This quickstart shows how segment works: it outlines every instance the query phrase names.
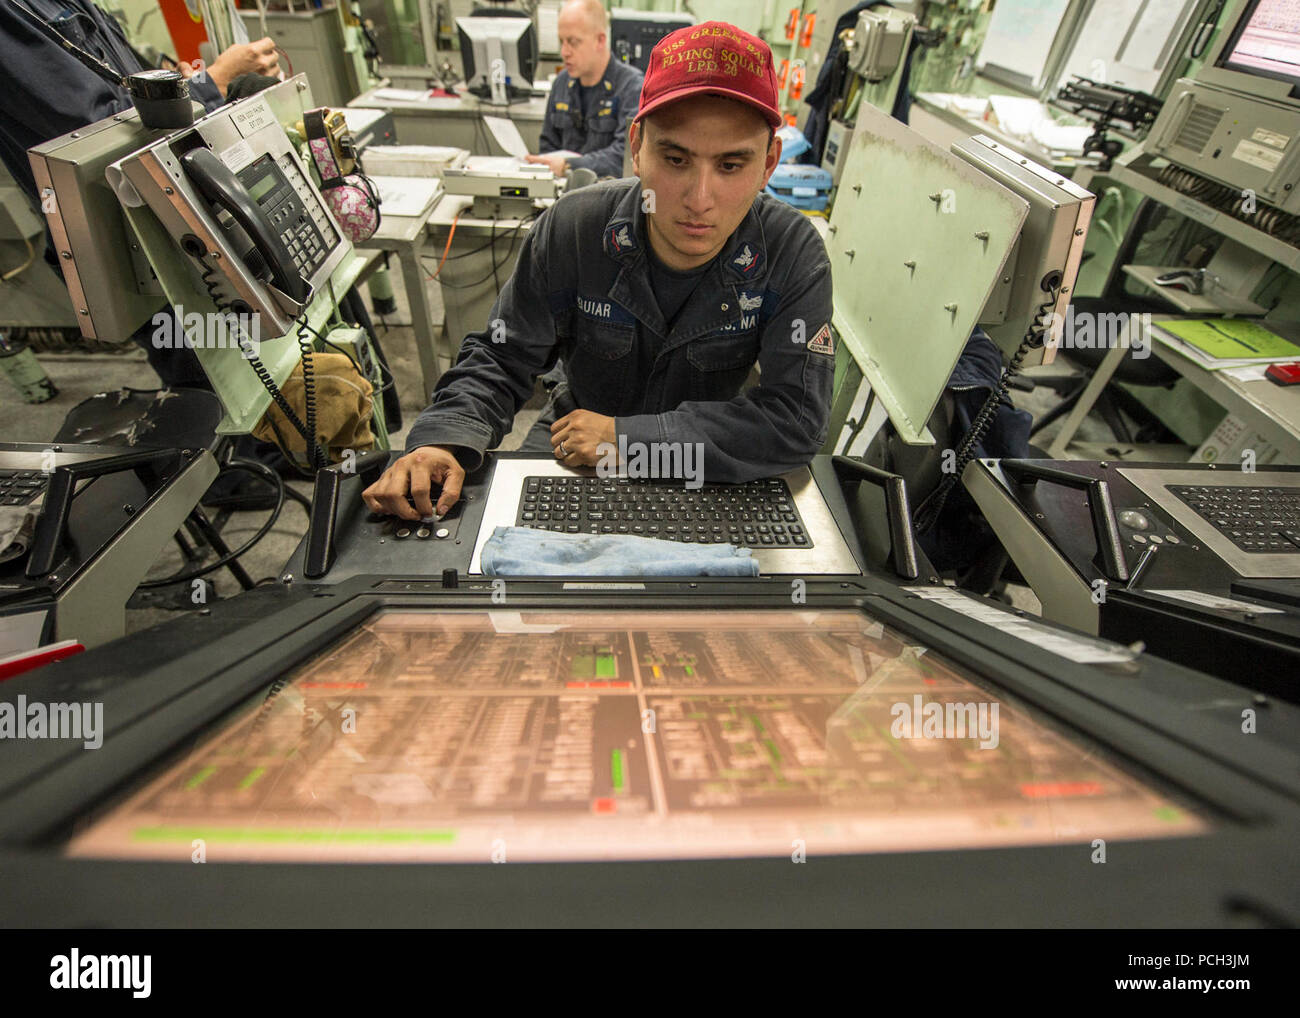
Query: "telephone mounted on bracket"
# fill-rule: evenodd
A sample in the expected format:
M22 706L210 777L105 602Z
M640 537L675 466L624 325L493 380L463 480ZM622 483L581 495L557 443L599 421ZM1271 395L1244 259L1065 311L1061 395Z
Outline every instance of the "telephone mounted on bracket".
M233 344L221 340L197 353L228 415L222 429L234 433L251 432L265 413L268 395L307 444L309 463L317 468L327 459L318 444L309 313L315 295L331 293L330 279L352 252L351 242L340 232L282 123L301 117L310 95L302 75L251 98L222 107L188 128L163 136L109 166L108 178L131 219L135 208L153 214L134 213L133 224L173 306L203 304L203 291L218 312L231 312L242 318ZM303 401L296 412L278 387L302 359ZM275 342L296 331L296 346ZM185 254L175 258L173 244Z
M265 94L227 106L196 122L193 128L168 135L112 165L110 177L124 203L148 206L166 231L201 271L203 285L219 309L261 316L261 336L280 336L292 329L315 295L352 249L339 230Z
M254 276L274 285L298 303L309 303L311 287L302 273L304 259L323 260L325 249L319 235L298 211L291 196L293 189L268 155L242 172L262 167L252 188L246 187L243 180L229 169L211 149L198 147L184 153L179 159L187 176L210 203L212 212L241 260Z

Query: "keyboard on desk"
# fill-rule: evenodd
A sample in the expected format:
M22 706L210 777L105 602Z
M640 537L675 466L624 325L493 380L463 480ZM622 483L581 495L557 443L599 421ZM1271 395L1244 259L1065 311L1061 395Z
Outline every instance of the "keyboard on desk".
M26 470L0 469L0 506L19 506L31 503L43 494L47 481L47 475L40 470Z
M728 543L752 547L812 548L813 544L785 480L776 478L735 485L706 485L696 489L666 482L596 477L526 476L515 521L517 526L578 534L624 534L689 543Z
M1168 485L1168 489L1239 549L1247 552L1277 554L1289 553L1300 554L1300 487Z

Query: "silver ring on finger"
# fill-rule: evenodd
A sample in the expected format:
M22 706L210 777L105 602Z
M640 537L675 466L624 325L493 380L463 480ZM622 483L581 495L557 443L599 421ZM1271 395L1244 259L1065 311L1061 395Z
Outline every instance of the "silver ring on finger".
M560 459L566 458L569 454L566 448L565 444L563 440L561 440L558 446L558 450L560 454Z

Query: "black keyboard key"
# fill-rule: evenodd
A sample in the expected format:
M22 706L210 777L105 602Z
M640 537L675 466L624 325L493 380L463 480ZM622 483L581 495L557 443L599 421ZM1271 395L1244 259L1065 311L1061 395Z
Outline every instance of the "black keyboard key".
M800 527L801 521L784 480L776 479L740 485L707 485L700 489L685 489L671 484L606 478L526 477L516 521L560 532L619 533L706 544L732 542L741 546L777 545L773 535L780 535L788 546L800 535L802 548L812 544Z

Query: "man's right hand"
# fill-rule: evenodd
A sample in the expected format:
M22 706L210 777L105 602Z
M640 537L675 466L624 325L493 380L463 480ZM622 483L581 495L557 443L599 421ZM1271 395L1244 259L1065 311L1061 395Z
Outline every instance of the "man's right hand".
M418 448L395 461L374 484L363 491L363 499L372 512L387 514L413 521L432 516L444 516L459 499L466 472L448 446L427 446ZM436 483L442 487L435 509L431 498L431 488ZM409 492L414 508L406 499Z
M225 96L228 84L241 74L252 73L275 78L280 74L275 42L270 36L249 43L233 45L219 55L207 69L210 77L217 86L222 96Z

